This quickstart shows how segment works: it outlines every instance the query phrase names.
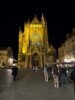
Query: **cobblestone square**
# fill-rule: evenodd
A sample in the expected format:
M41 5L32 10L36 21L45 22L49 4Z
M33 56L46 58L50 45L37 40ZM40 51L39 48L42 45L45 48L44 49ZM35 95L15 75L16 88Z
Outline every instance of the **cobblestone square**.
M33 70L24 70L20 69L18 74L17 81L14 83L12 79L11 70L12 69L0 69L0 100L75 100L75 94L73 92L73 86L74 85L70 84L68 86L57 88L59 89L55 88L54 89L53 82L49 80L49 82L47 83L44 82L43 70L39 70L36 72L31 71Z

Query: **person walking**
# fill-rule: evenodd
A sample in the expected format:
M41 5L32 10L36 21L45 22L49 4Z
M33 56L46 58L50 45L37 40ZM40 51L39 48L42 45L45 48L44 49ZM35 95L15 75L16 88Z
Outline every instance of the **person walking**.
M75 66L74 66L70 76L70 78L73 82L74 88L74 94L75 92Z
M54 65L52 70L54 82L54 86L55 88L59 88L59 76L58 69L56 65Z
M48 82L48 74L47 65L45 64L44 68L44 72L45 82Z
M16 79L18 72L18 68L14 63L12 70L13 80L16 81Z
M62 67L61 72L61 78L62 86L66 86L67 84L67 75L66 68L64 67Z

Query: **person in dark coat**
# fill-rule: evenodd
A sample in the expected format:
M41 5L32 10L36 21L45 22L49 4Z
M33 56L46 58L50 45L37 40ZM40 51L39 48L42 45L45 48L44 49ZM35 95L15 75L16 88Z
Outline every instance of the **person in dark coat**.
M18 68L15 64L12 69L13 80L16 81L16 79L18 72Z
M67 75L66 68L64 66L61 70L61 76L62 86L65 86L67 82Z
M73 82L74 86L74 94L75 92L75 66L74 66L70 76L70 78Z

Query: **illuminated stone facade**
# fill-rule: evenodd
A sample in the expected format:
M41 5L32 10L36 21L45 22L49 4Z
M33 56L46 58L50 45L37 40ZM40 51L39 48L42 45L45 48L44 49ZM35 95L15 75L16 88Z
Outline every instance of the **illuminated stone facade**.
M53 63L54 61L54 56L55 50L53 46L50 47L48 41L48 34L47 27L47 23L44 16L42 14L41 21L39 21L36 15L35 16L31 22L29 20L28 22L24 24L24 32L22 32L20 28L19 33L19 44L18 59L18 64L23 67L28 68L32 68L32 66L37 66L42 68L43 67L45 63ZM49 60L50 59L52 60Z
M11 58L13 58L13 52L11 47L0 47L0 67L4 66L2 67L6 66L9 66L8 60Z
M74 61L75 63L75 26L72 31L72 32L71 36L70 34L67 34L67 39L58 50L58 57L60 58L58 58L60 62L64 62L62 61L69 62L73 62Z

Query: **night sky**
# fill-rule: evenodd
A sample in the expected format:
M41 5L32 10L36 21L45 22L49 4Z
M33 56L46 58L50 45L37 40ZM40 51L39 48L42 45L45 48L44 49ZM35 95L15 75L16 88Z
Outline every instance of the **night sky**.
M18 46L18 35L19 27L21 26L23 31L23 26L25 21L26 22L28 19L28 17L31 21L35 14L36 14L39 19L41 18L42 12L46 18L46 19L48 23L48 29L49 43L52 43L55 48L61 47L59 46L61 45L63 41L64 42L66 38L66 34L69 32L70 35L71 33L71 31L75 24L75 15L74 17L75 10L73 4L67 0L65 3L64 1L62 2L61 0L57 2L57 0L53 1L55 0L37 0L39 1L35 0L36 1L29 0L31 1L27 0L28 1L24 0L2 0L2 2L0 2L0 47L7 46L11 46L14 52L14 57L17 58Z

